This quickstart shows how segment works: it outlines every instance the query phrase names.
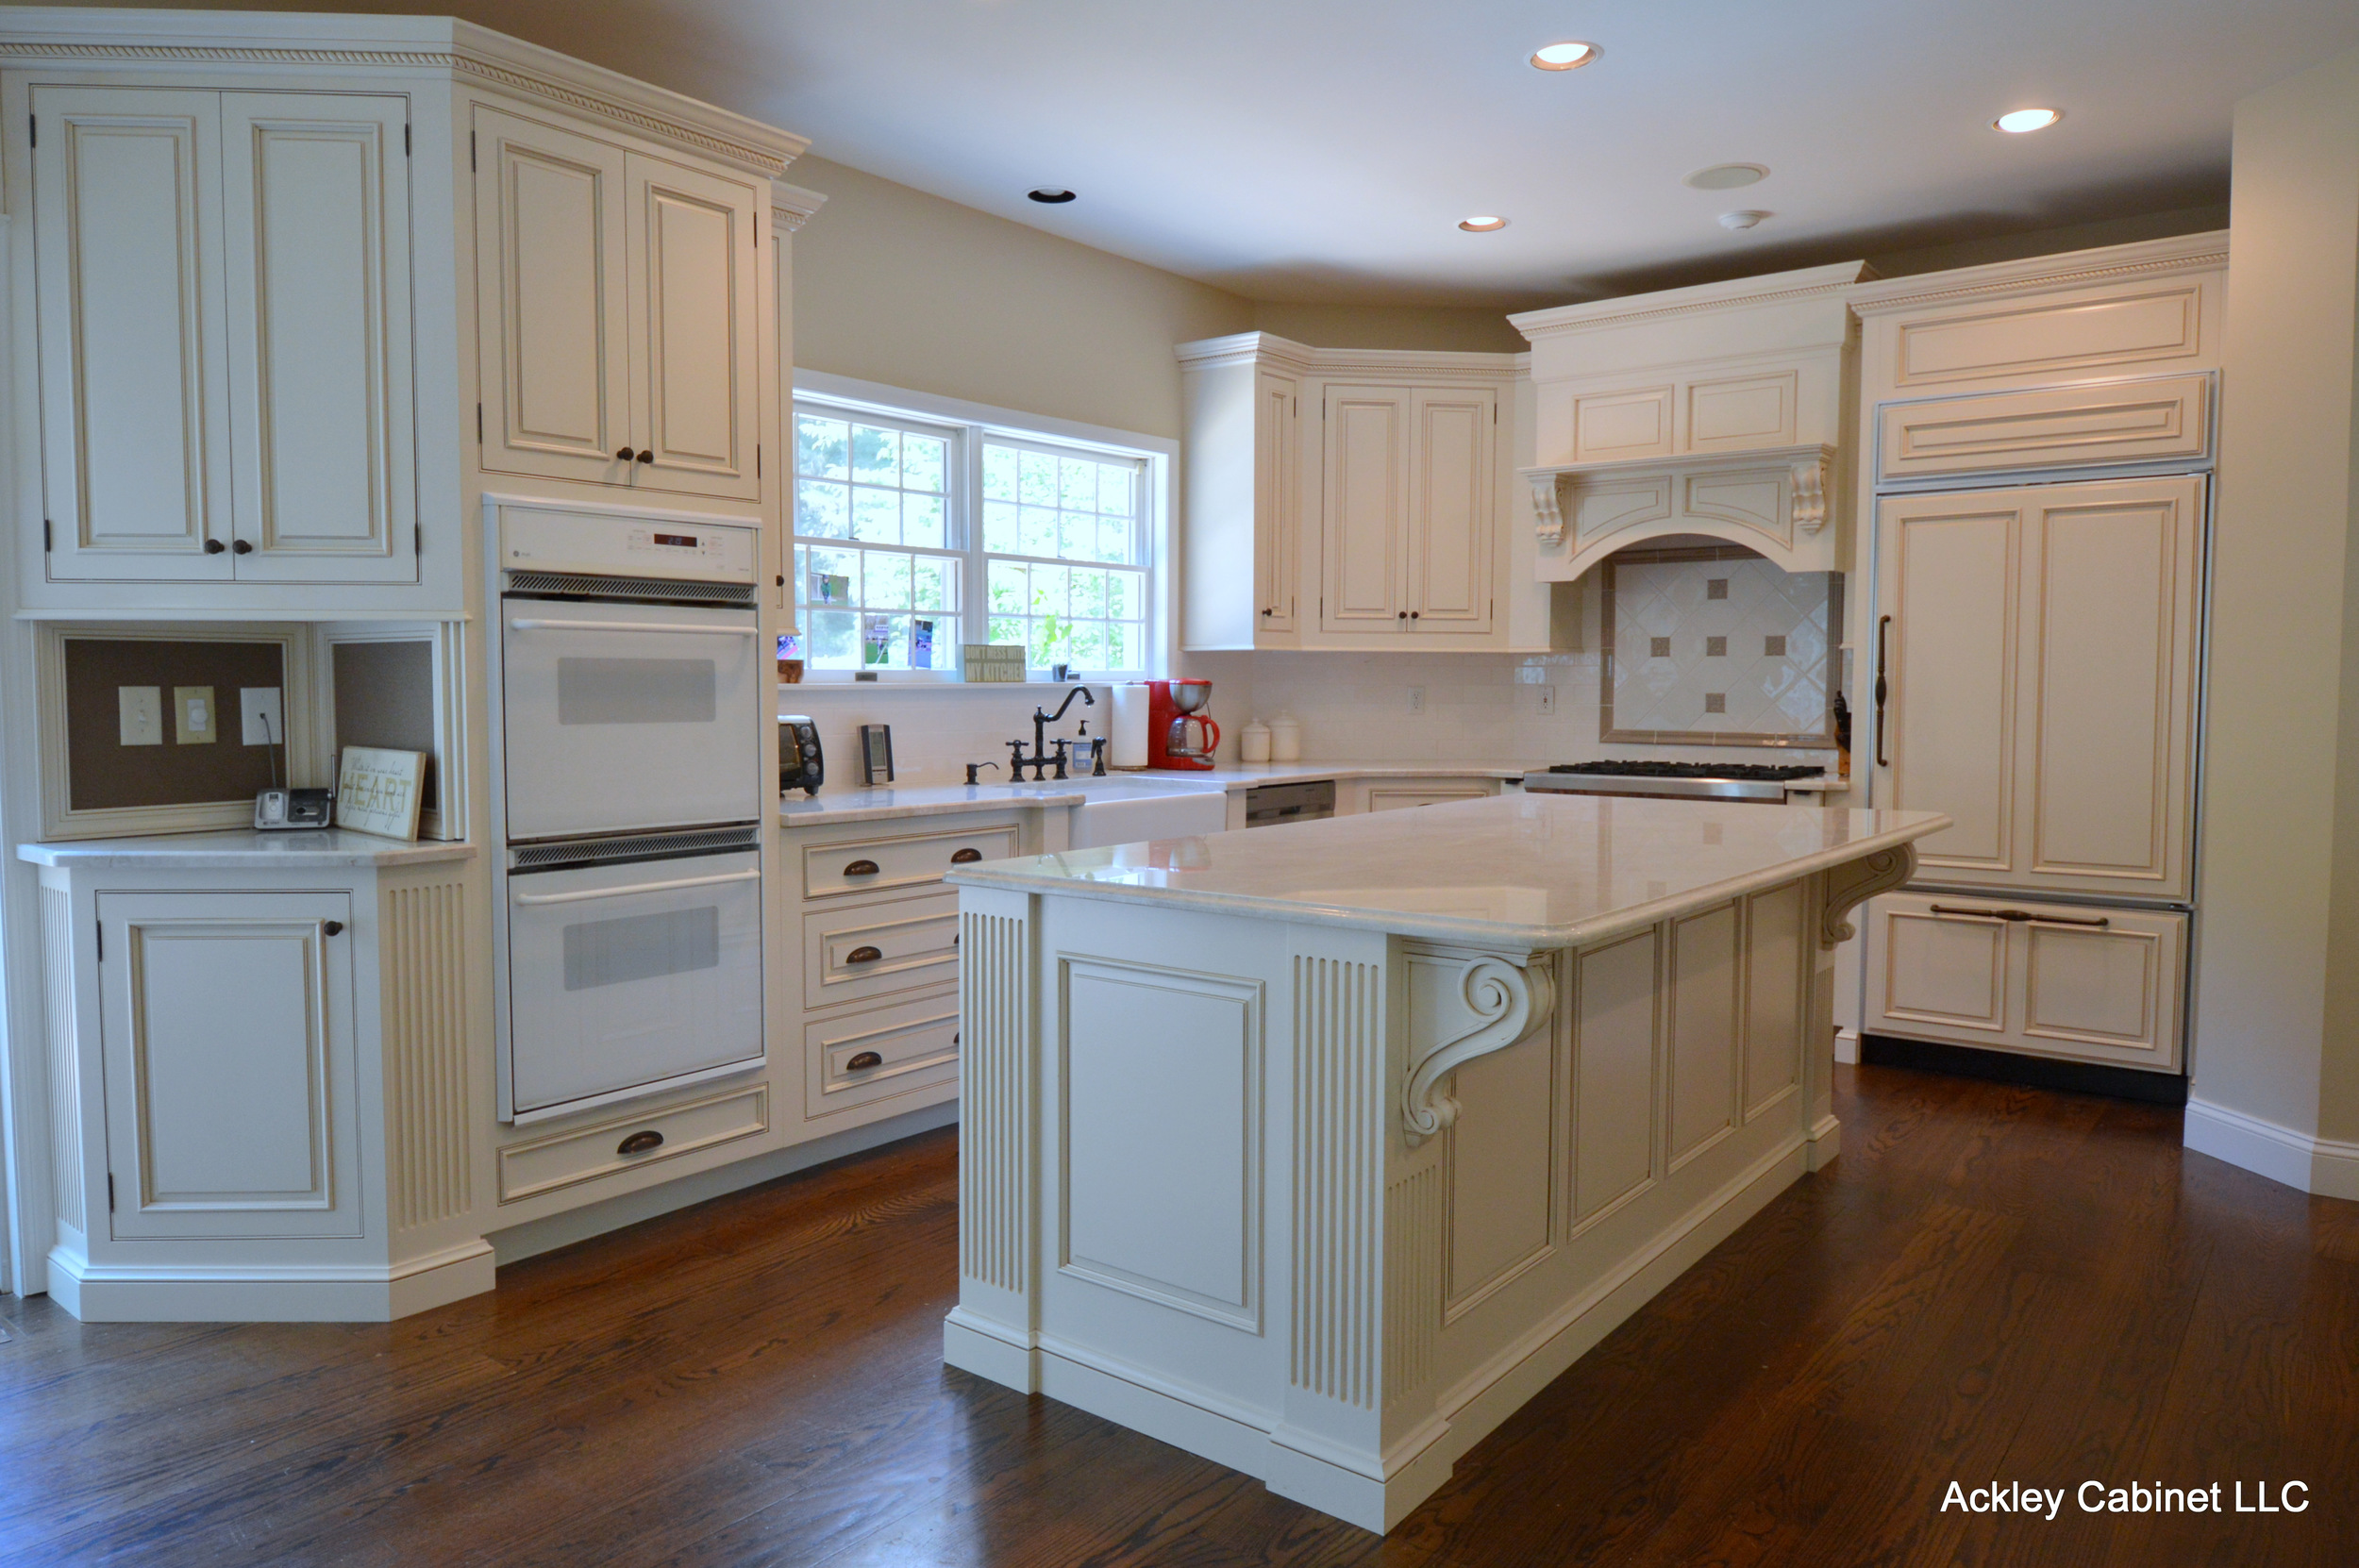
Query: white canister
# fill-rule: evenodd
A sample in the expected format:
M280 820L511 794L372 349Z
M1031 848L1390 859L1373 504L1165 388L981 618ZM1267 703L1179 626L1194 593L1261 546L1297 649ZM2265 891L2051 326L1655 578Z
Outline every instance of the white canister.
M1265 763L1272 759L1272 730L1257 718L1249 722L1240 732L1240 760L1246 763Z
M1288 713L1281 713L1269 722L1270 759L1276 761L1296 761L1301 758L1301 727L1299 722Z

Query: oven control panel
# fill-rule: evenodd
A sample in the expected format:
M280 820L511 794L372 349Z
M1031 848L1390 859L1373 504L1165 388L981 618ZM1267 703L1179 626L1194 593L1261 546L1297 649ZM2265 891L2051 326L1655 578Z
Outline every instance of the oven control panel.
M756 531L751 527L700 521L654 519L644 516L603 513L587 509L502 506L499 509L500 565L505 572L541 571L750 584L756 570Z

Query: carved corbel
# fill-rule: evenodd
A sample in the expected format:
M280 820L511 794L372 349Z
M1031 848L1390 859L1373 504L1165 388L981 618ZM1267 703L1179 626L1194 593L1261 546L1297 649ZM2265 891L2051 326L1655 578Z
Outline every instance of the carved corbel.
M1906 842L1837 866L1827 874L1825 900L1821 916L1820 944L1830 951L1857 933L1846 917L1849 911L1876 895L1901 888L1914 875L1918 861L1913 842Z
M1559 496L1559 475L1553 473L1529 475L1535 518L1535 535L1540 543L1552 546L1562 542L1564 535L1565 523Z
M1452 1097L1436 1092L1442 1079L1467 1061L1514 1044L1549 1020L1556 1001L1552 973L1545 966L1487 955L1469 959L1460 976L1462 995L1477 1021L1471 1028L1440 1043L1413 1064L1403 1092L1402 1115L1407 1142L1413 1148L1454 1123L1461 1109Z
M1815 536L1823 529L1827 519L1827 459L1823 456L1797 460L1792 466L1792 517L1795 527L1801 533Z

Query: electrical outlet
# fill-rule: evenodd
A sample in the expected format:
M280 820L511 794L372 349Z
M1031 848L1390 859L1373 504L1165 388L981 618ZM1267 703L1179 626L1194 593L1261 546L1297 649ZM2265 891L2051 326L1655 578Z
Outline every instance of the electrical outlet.
M1556 688L1551 684L1541 684L1536 687L1537 712L1543 716L1554 715L1556 709Z
M213 687L175 687L173 691L174 732L176 742L182 744L213 743L217 739Z
M1409 687L1408 692L1407 711L1412 714L1423 714L1426 710L1426 690L1422 685Z
M118 687L119 719L119 743L126 747L162 744L162 720L161 689L155 686L134 687Z
M241 688L242 743L248 746L277 744L284 742L286 735L281 709L281 688Z

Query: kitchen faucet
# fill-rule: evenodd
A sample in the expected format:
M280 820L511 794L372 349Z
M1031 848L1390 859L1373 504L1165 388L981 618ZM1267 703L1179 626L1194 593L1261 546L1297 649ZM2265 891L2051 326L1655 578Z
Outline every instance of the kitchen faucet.
M1058 738L1056 753L1052 756L1046 752L1046 727L1050 724L1061 721L1077 696L1090 707L1096 704L1088 686L1077 684L1053 714L1037 706L1032 718L1034 728L1032 755L1026 758L1021 738L1007 742L1012 748L1011 778L1020 778L1025 766L1033 768L1033 781L1042 781L1046 776L1046 769L1054 765L1054 778L1061 780L1067 778L1067 757L1070 740Z

